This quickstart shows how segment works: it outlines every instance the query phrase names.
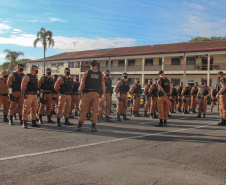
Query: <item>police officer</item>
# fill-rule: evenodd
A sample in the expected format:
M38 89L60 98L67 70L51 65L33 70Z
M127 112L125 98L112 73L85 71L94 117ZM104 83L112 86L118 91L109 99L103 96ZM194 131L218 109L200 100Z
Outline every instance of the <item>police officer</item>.
M7 122L9 121L7 117L8 113L9 104L8 99L8 91L9 89L7 85L8 72L7 71L3 71L2 74L2 78L0 78L0 108L2 104L3 106L3 113L4 117L3 122Z
M158 116L156 114L158 107L158 101L157 103L158 97L158 90L157 79L155 79L153 84L151 86L148 92L150 94L151 98L150 114L150 117L154 118L158 118Z
M216 96L218 92L218 87L217 83L213 89L212 88L211 95L212 99L211 106L211 112L212 112L215 102L217 103L217 107L219 112L219 101L217 97L216 99Z
M23 126L25 128L27 128L28 115L30 111L31 112L32 126L33 127L40 127L40 125L36 124L36 120L37 104L37 99L38 81L37 76L38 72L38 68L36 65L32 65L30 69L31 71L31 72L25 75L22 81L21 88L21 90L24 94L24 101L22 114Z
M78 116L79 105L80 99L81 94L79 92L78 94L78 89L80 85L79 78L79 77L77 74L74 83L73 81L72 96L72 100L71 109L70 113L73 118L72 111L74 107L75 115L76 116Z
M149 94L149 90L152 84L152 79L149 79L148 82L149 83L145 86L144 91L145 96L146 94L145 100L144 113L144 117L148 117L147 111L149 110L150 112L151 99L151 95Z
M91 106L92 108L92 117L91 121L92 123L92 127L91 132L96 132L97 131L96 127L97 119L98 103L99 103L100 94L102 94L102 98L105 99L105 84L104 77L102 73L98 68L98 64L96 60L92 60L90 64L90 70L86 71L83 76L78 92L81 93L84 87L84 94L80 118L78 121L78 126L76 130L74 131L82 132L82 126L86 118L86 116L90 108Z
M197 105L197 101L198 87L198 82L195 82L195 83L191 90L191 107L192 113L197 113L195 110Z
M178 93L176 87L175 89L175 84L172 84L172 91L170 95L170 112L173 113L177 113L173 110L175 109L177 97Z
M42 124L43 124L42 118L43 114L43 112L46 106L46 112L48 120L46 121L49 123L54 123L51 118L52 99L53 83L53 78L51 76L51 69L49 68L46 69L46 74L41 77L38 83L38 88L42 89L41 90L40 97L40 107L38 112L39 116L39 123Z
M131 88L129 92L132 95L133 99L133 116L136 117L141 117L140 113L139 115L140 103L140 97L142 93L140 82L140 80L138 77L135 82Z
M22 126L22 111L24 99L23 95L21 91L21 83L24 76L23 69L24 71L24 65L22 64L18 64L17 71L10 74L7 84L8 84L8 87L12 89L12 94L10 94L10 107L9 112L10 116L9 125L13 125L13 117L17 111L18 109L20 123Z
M183 83L182 81L177 89L178 95L178 100L177 109L180 114L182 111L181 109L182 105L182 95L181 95L183 88Z
M122 79L120 79L117 83L115 89L116 94L117 92L117 106L116 111L117 117L117 121L121 121L120 115L122 110L123 116L123 120L129 120L126 116L127 109L128 103L128 99L127 94L130 89L129 83L128 81L128 77L127 73L123 73L122 75Z
M52 114L56 114L55 109L55 105L58 105L59 95L59 93L53 88L52 103L51 107L53 108L51 108ZM58 74L57 76L55 73L53 82L54 86L53 84L54 87L56 83L58 78Z
M216 97L217 98L221 99L220 100L220 109L221 121L217 123L219 124L217 125L226 125L226 78L224 78L224 73L221 71L218 72L218 77L220 78L221 88Z
M160 71L159 74L158 87L159 96L158 97L158 103L159 117L160 121L158 125L155 126L160 127L167 126L168 115L169 111L169 96L171 92L171 87L170 82L165 76L164 72L162 71ZM163 121L164 119L164 123Z
M183 103L182 107L184 115L185 114L189 114L188 109L188 107L191 96L190 94L191 94L190 90L190 86L187 82L186 87L184 87L181 94L183 97Z
M206 111L207 107L208 99L210 95L210 88L206 86L207 85L203 82L201 82L201 86L199 87L199 91L197 95L199 99L199 101L198 116L195 118L201 118L201 114L203 111L203 117L205 118Z
M70 76L70 70L69 68L65 68L64 72L64 76L59 78L58 79L54 87L55 91L60 93L59 98L59 100L57 108L57 126L60 127L61 127L60 119L62 115L63 110L64 108L64 115L65 121L64 125L72 125L69 121L69 116L71 105L71 95L72 91L73 81L69 76Z

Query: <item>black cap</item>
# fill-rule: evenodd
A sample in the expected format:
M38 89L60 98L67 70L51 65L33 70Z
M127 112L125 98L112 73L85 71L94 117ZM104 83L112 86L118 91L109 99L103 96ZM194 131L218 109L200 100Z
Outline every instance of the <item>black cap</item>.
M71 69L67 67L66 69L65 67L65 71L68 70L69 70Z
M223 75L224 74L221 70L220 72L219 70L218 75Z
M25 67L25 65L23 64L18 64L18 66Z
M91 66L92 64L92 68L93 67L97 65L97 61L96 60L92 60L90 63Z
M55 73L54 78L58 78L58 75L56 74Z
M76 74L76 78L79 78L78 74L77 76Z
M123 73L123 75L129 75L127 73Z
M49 68L47 68L46 71L48 70L52 70Z
M31 68L36 67L38 68L38 66L34 65L32 65Z
M109 72L110 74L110 70L106 69L105 72Z
M162 70L160 70L159 73L159 75L165 72Z

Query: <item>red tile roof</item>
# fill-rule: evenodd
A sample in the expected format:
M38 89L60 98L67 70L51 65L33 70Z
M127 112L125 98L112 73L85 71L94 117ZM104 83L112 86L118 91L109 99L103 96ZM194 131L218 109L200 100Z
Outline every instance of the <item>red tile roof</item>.
M46 61L62 60L91 58L90 59L96 58L113 57L127 56L144 55L165 54L176 53L197 52L219 51L223 51L224 49L226 52L226 41L206 41L202 42L190 42L178 43L168 44L150 45L144 46L126 47L118 48L104 49L92 50L73 52L68 52L48 57L46 57ZM29 62L40 62L44 60L45 59L40 59L31 61Z

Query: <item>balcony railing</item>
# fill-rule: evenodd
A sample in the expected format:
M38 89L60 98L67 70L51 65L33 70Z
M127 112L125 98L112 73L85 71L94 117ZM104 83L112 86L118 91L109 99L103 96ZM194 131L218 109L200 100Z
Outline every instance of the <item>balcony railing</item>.
M160 65L156 66L144 66L144 71L160 71L162 68L162 66L158 66Z

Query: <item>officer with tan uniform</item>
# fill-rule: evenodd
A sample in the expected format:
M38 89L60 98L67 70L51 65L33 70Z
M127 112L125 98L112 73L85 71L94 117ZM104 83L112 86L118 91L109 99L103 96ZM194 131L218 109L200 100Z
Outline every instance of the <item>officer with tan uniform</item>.
M144 91L145 96L146 94L145 100L144 113L144 117L149 117L147 113L148 109L150 112L151 100L151 96L148 91L149 91L150 88L152 84L152 79L149 79L148 82L149 83L145 86Z
M210 88L206 86L207 85L203 82L201 82L201 86L199 87L199 91L197 95L199 99L199 101L198 116L195 118L201 118L201 114L203 111L203 117L205 118L206 111L207 107L208 99L210 95Z
M8 89L9 89L7 85L8 72L7 71L3 71L2 74L2 78L0 78L0 108L3 104L3 113L4 117L3 122L7 122L9 121L7 117L8 113L9 104L8 99Z
M69 68L65 68L64 72L64 76L59 78L58 79L54 87L55 91L60 93L59 98L59 100L57 108L57 126L60 127L61 127L60 119L62 115L63 107L64 109L64 115L65 121L64 125L72 125L69 121L69 116L71 105L71 95L72 91L73 81L69 76L70 74L70 70Z
M74 107L75 115L73 116L78 116L79 105L80 99L81 94L79 92L78 94L78 89L80 85L79 78L79 76L77 75L74 82L73 81L72 96L72 100L71 109L70 113L73 118L72 111Z
M120 79L117 83L115 89L116 94L117 92L117 106L116 111L117 117L117 121L121 121L120 115L122 111L123 114L123 120L129 120L126 116L127 109L128 103L128 98L127 94L130 89L129 83L128 81L128 77L127 73L123 73L122 75L122 79Z
M226 78L224 78L224 73L221 71L218 72L218 77L220 78L220 82L222 87L218 93L216 97L217 98L221 99L220 100L220 110L221 120L222 121L218 122L219 127L220 126L226 125Z
M176 105L176 101L178 93L176 87L175 89L175 84L172 84L172 91L170 95L170 112L172 113L176 113L174 110Z
M158 116L156 114L158 107L158 90L157 79L155 79L153 84L151 86L148 92L150 94L151 98L150 114L150 117L154 118L158 118Z
M58 105L59 95L59 94L53 87L52 101L51 110L52 114L56 114L55 109L55 105ZM54 75L53 86L54 87L57 81L58 77L58 75Z
M189 114L188 109L188 105L191 97L190 86L187 82L186 87L184 87L181 94L183 97L183 103L182 107L184 115L185 114Z
M155 126L160 127L167 126L167 123L169 111L169 96L171 92L171 87L170 82L165 76L163 71L160 71L159 74L160 77L158 81L158 91L159 89L158 105L159 115L160 123L157 125ZM164 123L163 121L164 119Z
M212 89L211 94L212 99L211 106L211 113L215 104L216 101L217 105L217 107L219 112L219 102L218 98L216 98L217 93L218 95L218 85L215 85L214 89Z
M198 82L195 82L195 83L191 90L191 107L192 113L197 113L195 110L197 105L197 101L198 87Z
M81 93L84 88L83 104L82 102L82 105L80 118L78 121L78 126L76 130L74 131L81 132L82 132L82 126L86 118L86 116L90 108L91 106L92 108L92 117L91 121L92 123L92 127L91 132L96 132L97 131L96 127L97 119L98 103L99 103L100 94L102 94L102 98L105 99L105 84L104 77L102 73L98 68L98 64L96 60L92 60L90 64L90 70L86 71L83 76L78 92Z
M177 89L178 95L178 100L177 109L180 114L182 111L181 109L182 105L182 95L181 95L183 88L183 83L182 81Z
M33 127L41 127L40 125L36 124L36 120L37 104L37 99L38 81L37 76L38 72L38 68L36 65L32 65L30 69L31 71L31 72L25 75L22 81L21 85L21 89L24 94L24 101L22 114L23 126L25 128L27 128L28 115L30 111L31 112L32 126Z
M51 76L51 69L49 68L46 69L46 74L41 77L38 83L38 88L42 89L41 90L40 97L40 107L38 112L39 116L39 123L42 124L43 124L42 118L43 114L43 112L46 106L46 112L48 120L46 121L49 123L54 123L51 118L52 99L53 83L53 78Z
M23 93L22 95L21 88L21 83L24 76L23 69L24 69L24 65L22 64L18 64L17 71L10 74L7 84L8 84L8 87L12 89L12 94L10 94L10 107L9 112L10 116L9 125L13 125L13 117L17 111L18 109L20 123L22 126L23 121L22 120L22 111L24 100Z

